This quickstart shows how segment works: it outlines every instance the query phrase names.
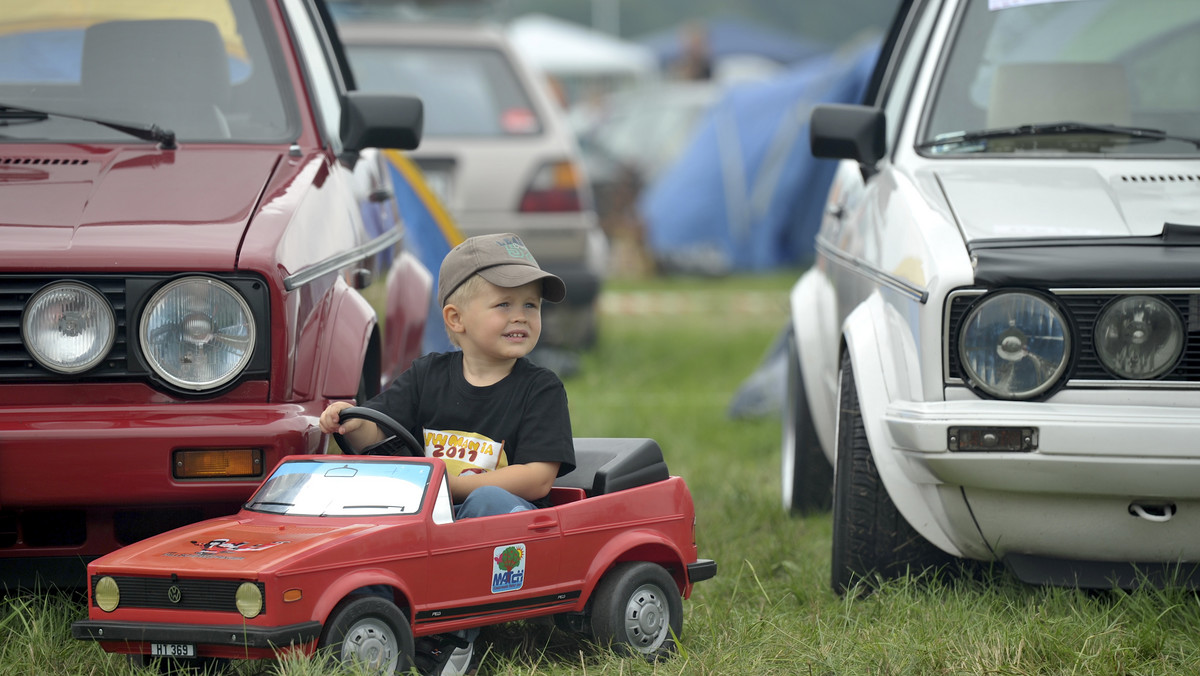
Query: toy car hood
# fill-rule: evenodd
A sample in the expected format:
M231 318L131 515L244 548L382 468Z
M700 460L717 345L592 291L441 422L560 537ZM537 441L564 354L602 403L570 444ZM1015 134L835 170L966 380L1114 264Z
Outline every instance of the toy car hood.
M0 166L0 235L13 261L43 271L69 264L74 269L96 268L130 270L171 264L161 253L168 247L185 241L187 269L234 269L244 230L280 158L278 148L220 148L195 147L169 151L140 147L104 148L103 152L81 153L76 149L60 153L62 162ZM50 153L44 145L26 149L41 158ZM7 150L10 155L23 155L19 146Z
M141 574L166 573L200 570L208 575L226 572L260 571L277 566L323 548L331 542L338 541L340 546L352 537L379 525L343 519L331 520L329 524L287 523L258 524L231 517L208 520L146 539L101 557L92 563L93 571L138 570Z
M1200 195L1189 182L1172 183L1159 180L1162 175L1191 175L1195 170L1181 162L1155 161L1144 177L1136 164L1123 165L1120 174L1083 165L1055 166L1043 161L1005 161L1003 167L990 164L984 172L964 162L951 169L940 169L935 172L937 182L967 239L1098 237L1157 236L1166 222L1200 225L1196 216L1200 211Z

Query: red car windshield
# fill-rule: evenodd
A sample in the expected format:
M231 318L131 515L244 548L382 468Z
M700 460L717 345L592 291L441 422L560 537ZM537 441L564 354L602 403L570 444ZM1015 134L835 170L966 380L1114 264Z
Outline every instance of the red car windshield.
M299 516L357 516L413 514L420 511L432 471L431 464L412 462L353 462L315 460L288 462L280 466L244 506L252 511Z
M294 139L295 101L279 87L288 76L274 73L278 49L267 15L259 2L220 0L147 0L134 3L117 0L99 0L83 3L66 0L42 0L7 7L0 17L0 52L13 58L0 59L0 141L43 142L129 142L132 136L94 120L170 130L181 141L280 143Z

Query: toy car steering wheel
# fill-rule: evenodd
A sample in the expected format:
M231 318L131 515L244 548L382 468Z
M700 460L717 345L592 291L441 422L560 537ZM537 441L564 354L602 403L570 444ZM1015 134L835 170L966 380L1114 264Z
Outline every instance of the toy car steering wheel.
M352 419L362 419L375 423L385 435L385 439L358 451L341 436L335 432L332 437L346 454L414 456L422 458L425 454L425 449L410 431L389 416L374 409L363 407L349 407L340 411L339 424Z

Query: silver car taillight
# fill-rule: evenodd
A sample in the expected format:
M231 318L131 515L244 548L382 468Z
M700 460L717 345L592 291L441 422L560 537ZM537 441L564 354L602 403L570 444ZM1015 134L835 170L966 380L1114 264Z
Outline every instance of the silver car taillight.
M519 212L577 212L584 209L584 201L581 193L582 183L579 171L574 164L568 161L559 161L543 164L534 175L519 204Z

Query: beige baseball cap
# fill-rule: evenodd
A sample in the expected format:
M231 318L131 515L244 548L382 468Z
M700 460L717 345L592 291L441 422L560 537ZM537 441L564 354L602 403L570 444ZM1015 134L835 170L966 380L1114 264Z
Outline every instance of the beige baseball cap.
M517 235L510 233L501 233L471 237L454 247L441 262L438 284L439 305L444 307L450 294L476 273L492 284L504 288L518 287L540 279L543 283L542 297L549 302L561 302L565 296L565 284L560 278L541 269L527 247Z

